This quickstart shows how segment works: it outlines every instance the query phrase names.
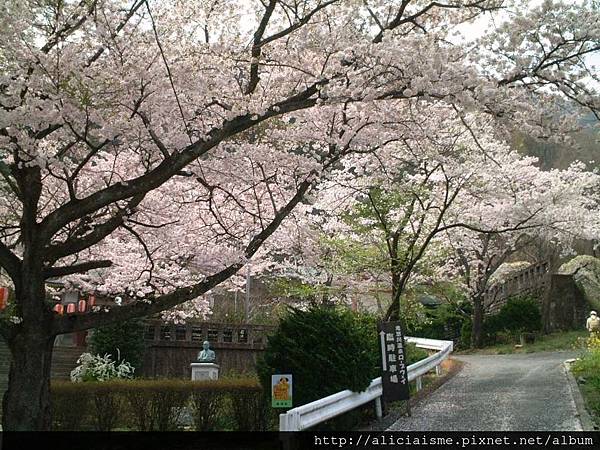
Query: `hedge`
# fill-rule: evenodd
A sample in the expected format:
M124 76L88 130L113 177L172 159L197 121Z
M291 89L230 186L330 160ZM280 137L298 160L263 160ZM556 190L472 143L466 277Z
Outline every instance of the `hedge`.
M497 314L486 317L483 323L483 334L485 345L493 345L499 343L512 343L517 341L520 334L526 332L532 333L541 331L542 328L541 315L539 304L534 298L528 297L514 296L516 297L510 297Z
M166 379L150 380L116 380L101 382L74 383L65 381L53 381L51 387L53 415L53 429L75 431L84 430L105 431L116 430L163 431L183 429L184 425L198 431L260 431L268 429L270 409L266 403L263 391L257 380L250 378L237 378L212 381L193 381Z

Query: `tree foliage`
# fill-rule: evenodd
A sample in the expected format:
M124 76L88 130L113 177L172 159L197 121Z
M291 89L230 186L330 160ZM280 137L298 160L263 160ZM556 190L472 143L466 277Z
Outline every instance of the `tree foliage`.
M132 365L138 373L143 361L143 355L145 347L144 340L144 325L142 321L138 319L134 319L122 323L110 325L93 330L88 342L91 350L94 354L103 355L109 354L114 362L119 363L122 361L126 361Z

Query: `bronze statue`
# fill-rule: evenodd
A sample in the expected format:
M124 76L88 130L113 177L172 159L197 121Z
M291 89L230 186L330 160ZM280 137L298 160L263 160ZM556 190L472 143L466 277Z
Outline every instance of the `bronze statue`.
M209 342L204 340L203 345L203 350L198 353L197 360L200 362L210 363L214 363L216 359L215 354L215 352L209 348Z

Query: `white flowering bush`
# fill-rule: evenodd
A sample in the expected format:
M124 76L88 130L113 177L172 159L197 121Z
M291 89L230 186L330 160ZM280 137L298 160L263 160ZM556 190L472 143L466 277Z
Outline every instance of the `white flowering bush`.
M104 381L116 378L127 379L132 378L135 370L129 363L123 360L118 365L112 360L110 355L106 354L104 356L91 354L86 352L81 355L77 361L78 365L70 374L71 381L75 382L98 381Z

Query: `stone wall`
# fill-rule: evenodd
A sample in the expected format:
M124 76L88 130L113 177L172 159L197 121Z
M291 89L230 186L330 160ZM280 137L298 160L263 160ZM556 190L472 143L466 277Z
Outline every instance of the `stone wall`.
M582 293L575 283L572 275L552 274L549 288L542 300L542 321L545 332L562 331L584 328L589 307Z
M541 262L516 273L505 280L492 286L484 295L484 306L486 314L493 314L497 313L510 297L528 295L540 300L540 308L542 305L542 300L549 288L551 275L548 270L548 262Z
M498 283L488 290L484 297L484 306L486 315L496 314L510 297L529 295L539 302L544 332L550 332L562 330L580 329L584 327L589 307L583 294L577 286L572 275L556 274L548 272L549 263L543 262L531 266L506 279L503 283Z

